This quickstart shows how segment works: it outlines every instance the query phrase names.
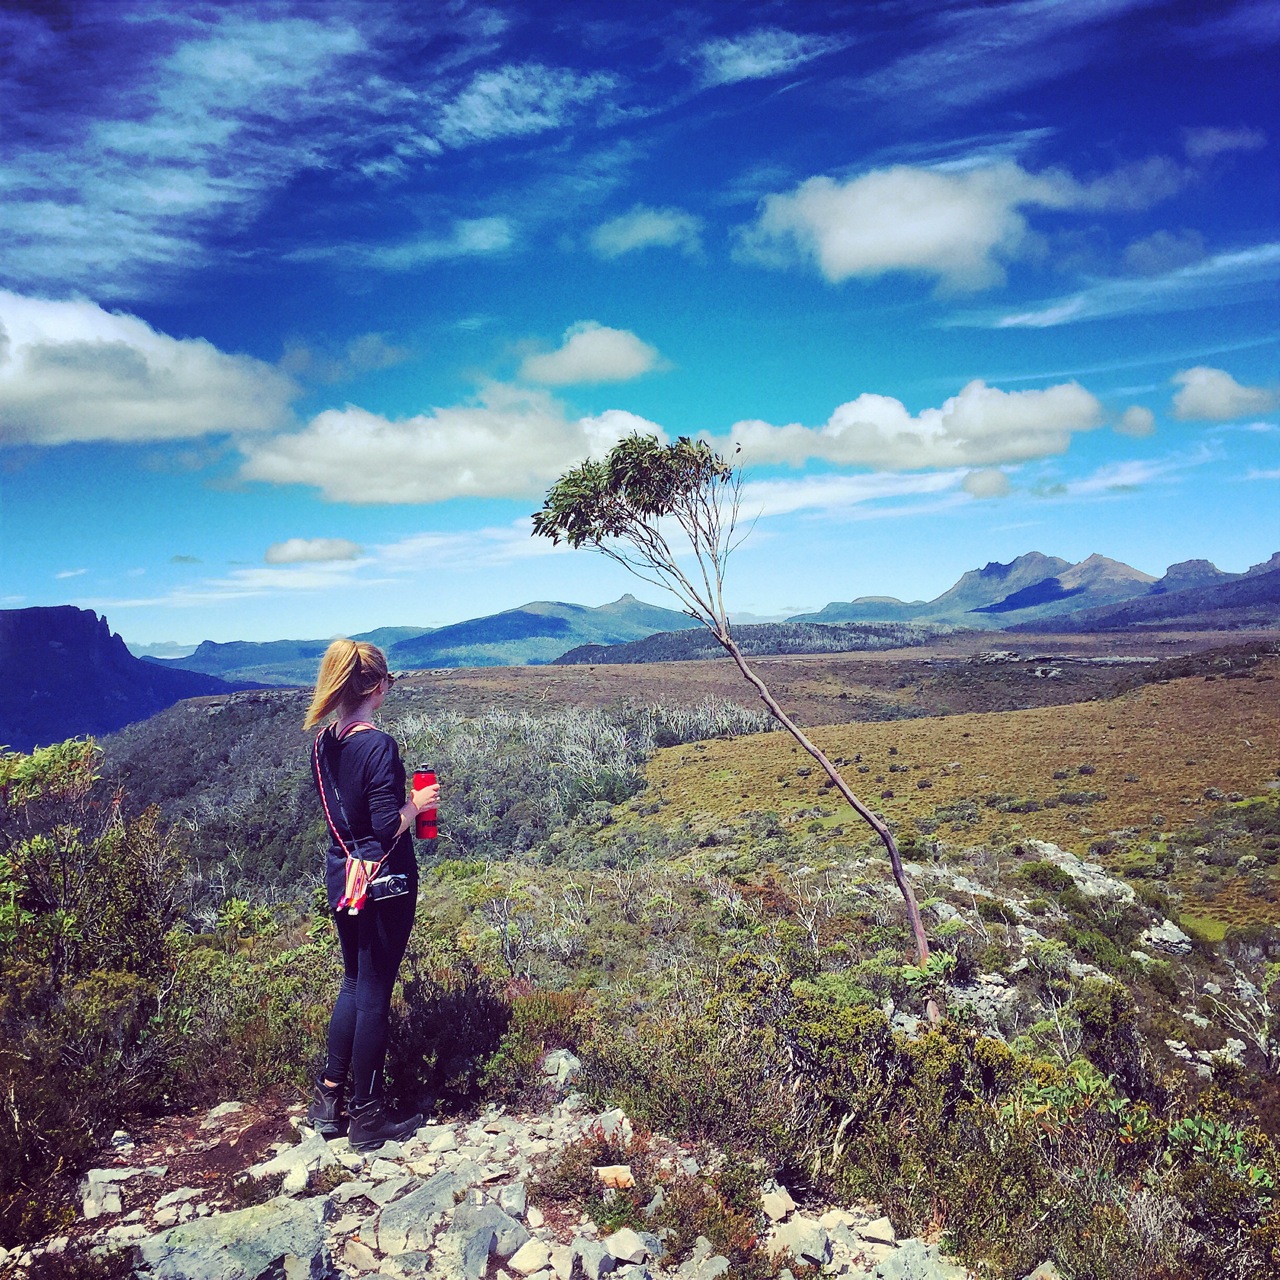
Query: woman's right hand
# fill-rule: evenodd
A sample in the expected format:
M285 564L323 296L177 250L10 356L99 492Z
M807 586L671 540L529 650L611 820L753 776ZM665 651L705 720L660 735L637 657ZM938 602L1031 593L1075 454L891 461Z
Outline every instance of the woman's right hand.
M425 787L412 790L411 802L417 812L438 807L440 788L438 783L433 783Z

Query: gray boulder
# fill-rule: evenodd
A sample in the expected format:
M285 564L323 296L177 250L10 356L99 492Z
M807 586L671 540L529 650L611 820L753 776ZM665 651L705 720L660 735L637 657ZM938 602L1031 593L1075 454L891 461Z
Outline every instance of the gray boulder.
M380 1216L377 1235L379 1251L385 1255L399 1254L411 1250L424 1250L429 1248L436 1227L447 1210L452 1209L460 1185L451 1171L441 1171L410 1193L386 1206Z
M322 1222L325 1200L320 1198L298 1201L282 1197L245 1209L197 1219L145 1239L137 1245L136 1275L157 1280L274 1280L286 1276L291 1280L330 1280L335 1274Z
M913 1238L902 1241L892 1255L877 1264L871 1274L875 1280L967 1280L969 1273L966 1268L945 1258L940 1252L937 1245L927 1245L921 1240Z

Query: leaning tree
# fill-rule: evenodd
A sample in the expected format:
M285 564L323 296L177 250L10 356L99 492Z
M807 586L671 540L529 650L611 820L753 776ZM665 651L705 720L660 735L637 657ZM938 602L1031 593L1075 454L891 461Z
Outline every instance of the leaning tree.
M741 471L704 442L683 437L665 446L655 436L634 434L620 441L603 460L588 460L561 477L548 491L543 508L533 515L534 533L574 547L597 549L639 577L676 594L688 615L705 625L751 683L772 715L817 762L833 785L883 842L912 926L920 969L929 968L929 949L918 906L893 835L886 823L856 796L831 761L787 715L734 641L722 596L728 558L742 538L737 533L742 481ZM936 1017L936 1008L930 1000L930 1017Z

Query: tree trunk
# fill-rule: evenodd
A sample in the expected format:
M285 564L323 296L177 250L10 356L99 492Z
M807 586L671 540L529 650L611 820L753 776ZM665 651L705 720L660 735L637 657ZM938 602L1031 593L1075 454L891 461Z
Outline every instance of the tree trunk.
M751 682L771 714L819 764L829 779L859 816L876 832L887 851L893 874L905 902L915 940L918 964L923 970L928 964L929 948L916 898L905 872L894 837L885 822L859 800L827 757L788 716L777 702L766 685L749 665L731 636L721 631L716 631L717 639L734 660L744 677ZM935 1003L930 999L930 1019L936 1022L937 1014Z

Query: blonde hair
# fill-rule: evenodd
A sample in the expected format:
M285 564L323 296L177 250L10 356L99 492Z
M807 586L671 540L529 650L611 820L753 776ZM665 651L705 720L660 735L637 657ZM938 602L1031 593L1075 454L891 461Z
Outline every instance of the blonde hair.
M303 727L309 730L337 708L356 706L375 691L388 672L385 656L377 647L367 642L337 639L328 647L320 666L315 690Z

